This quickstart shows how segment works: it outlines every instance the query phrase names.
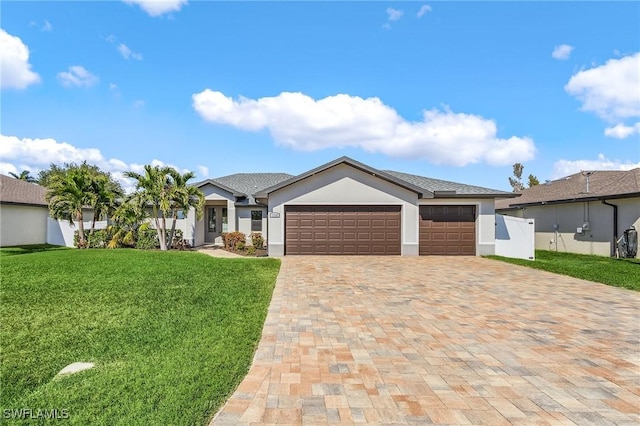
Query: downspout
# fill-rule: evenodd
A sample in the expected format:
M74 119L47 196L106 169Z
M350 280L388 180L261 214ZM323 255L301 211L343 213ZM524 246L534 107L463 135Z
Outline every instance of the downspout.
M612 256L615 256L617 251L618 233L618 206L613 204L608 203L606 200L601 200L604 205L607 205L613 207L613 234L614 240L612 248Z

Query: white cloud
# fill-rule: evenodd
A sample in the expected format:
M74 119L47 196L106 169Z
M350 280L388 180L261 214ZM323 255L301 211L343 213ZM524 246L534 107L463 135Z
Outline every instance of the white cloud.
M611 121L633 117L640 117L640 71L640 52L632 55L607 61L604 65L581 71L572 76L564 88L567 93L576 97L582 101L582 110L594 112L603 119Z
M421 7L417 14L418 19L428 12L431 12L432 9L430 5L426 5L426 4L422 6Z
M119 87L115 84L114 83L110 83L109 87L111 91L112 90L117 90L118 88Z
M60 81L64 86L69 87L73 86L82 87L89 87L95 85L100 79L88 71L82 66L75 65L77 66L70 66L68 72L60 72L57 76Z
M10 163L0 162L0 174L2 174L6 176L10 175L10 173L19 174L18 170L14 165Z
M128 46L123 43L122 43L118 45L117 49L120 54L126 59L132 59L137 60L139 61L143 59L143 58L142 54L132 51Z
M136 4L148 14L153 17L157 17L166 13L176 12L180 10L182 6L187 4L189 2L186 0L122 0L128 4Z
M6 88L23 89L30 85L40 81L40 76L31 70L31 65L29 62L29 50L19 37L10 35L4 30L0 28L0 50L2 53L0 56L0 87L4 89Z
M146 104L147 103L143 100L142 100L139 99L134 101L133 106L136 108L143 108Z
M305 94L284 92L274 97L267 97L254 100L241 97L235 100L220 92L207 90L193 95L193 107L205 120L233 126L239 129L250 131L268 130L277 144L286 146L296 150L311 151L328 148L356 147L371 152L379 152L393 157L422 159L435 164L463 165L483 162L494 165L503 165L530 160L535 156L535 145L530 138L513 137L506 139L497 138L497 125L492 121L476 115L455 113L446 108L442 111L435 109L424 111L421 121L413 122L407 121L378 98L363 98L342 94L315 100Z
M606 158L603 154L599 154L597 160L566 160L562 159L555 162L554 166L552 179L557 179L563 177L585 170L629 170L640 167L640 163L633 163L629 161L613 160Z
M35 175L38 170L47 169L51 163L59 164L86 161L91 164L95 164L102 170L111 173L121 184L128 193L134 189L134 183L131 179L124 177L123 172L130 170L140 173L144 173L144 166L140 164L129 164L119 159L106 159L98 148L79 148L65 142L59 142L52 138L39 139L21 138L13 136L7 136L0 134L0 173L5 174L9 172L16 173L23 170L30 170ZM171 164L165 163L160 160L154 159L149 163L154 166L169 166L184 173L189 170L179 168Z
M198 176L200 178L205 179L209 177L209 171L208 167L200 165L198 165L197 168L199 173Z
M625 124L620 123L615 126L611 127L607 127L604 132L605 136L612 137L620 139L624 139L634 134L640 134L640 122L638 122L633 125L629 126L623 125Z
M574 47L566 44L562 44L562 45L555 46L555 47L551 55L554 59L563 60L568 60L571 54L574 49Z
M42 27L41 26L41 31L45 32L49 32L52 31L53 28L51 24L48 20L44 20L44 23Z
M403 11L389 7L389 8L385 9L388 16L388 21L395 21L399 20L402 16L403 15Z

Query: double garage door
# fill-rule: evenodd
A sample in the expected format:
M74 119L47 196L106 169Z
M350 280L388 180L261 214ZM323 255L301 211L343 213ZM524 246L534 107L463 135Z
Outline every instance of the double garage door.
M401 206L286 206L285 211L285 255L401 255ZM421 206L420 211L420 255L475 255L475 206Z
M401 247L400 206L287 206L285 210L285 254L312 255L400 255Z

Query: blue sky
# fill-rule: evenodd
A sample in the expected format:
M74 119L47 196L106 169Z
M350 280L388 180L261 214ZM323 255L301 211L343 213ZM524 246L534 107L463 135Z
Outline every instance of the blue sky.
M123 170L139 170L144 163L165 164L198 173L198 179L240 172L264 171L300 173L344 155L375 167L506 190L514 161L544 181L583 170L640 168L640 2L221 2L170 0L160 2L139 1L81 2L2 2L0 40L1 84L0 173L41 170L51 163L88 160L120 178Z

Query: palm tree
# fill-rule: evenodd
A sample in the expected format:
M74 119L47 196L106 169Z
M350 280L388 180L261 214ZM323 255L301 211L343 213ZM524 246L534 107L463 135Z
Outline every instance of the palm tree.
M173 244L173 240L179 209L186 213L193 207L194 208L198 219L202 219L204 202L204 194L196 187L188 185L187 182L196 176L193 172L188 172L184 174L180 174L177 170L171 169L169 173L173 182L172 191L172 225L169 237L169 248Z
M111 178L110 174L98 171L94 175L92 181L92 196L90 204L94 212L92 222L90 233L94 232L96 222L99 218L110 214L114 210L117 198L122 197L123 193L121 186Z
M50 213L53 218L68 220L70 224L78 223L79 239L78 248L85 248L86 244L84 232L83 213L83 208L91 203L92 176L85 164L81 166L69 169L66 173L57 175L49 182L49 187L47 191L46 198L49 204Z
M140 174L130 171L125 172L124 175L130 178L137 180L135 198L140 204L151 207L152 211L152 216L157 232L161 250L167 250L166 219L170 215L172 208L172 181L170 177L170 172L173 168L167 167L144 165L144 174Z
M35 183L36 179L30 175L30 171L26 170L23 170L19 175L15 173L11 172L9 172L10 175L15 178L19 180L25 181L31 183Z

